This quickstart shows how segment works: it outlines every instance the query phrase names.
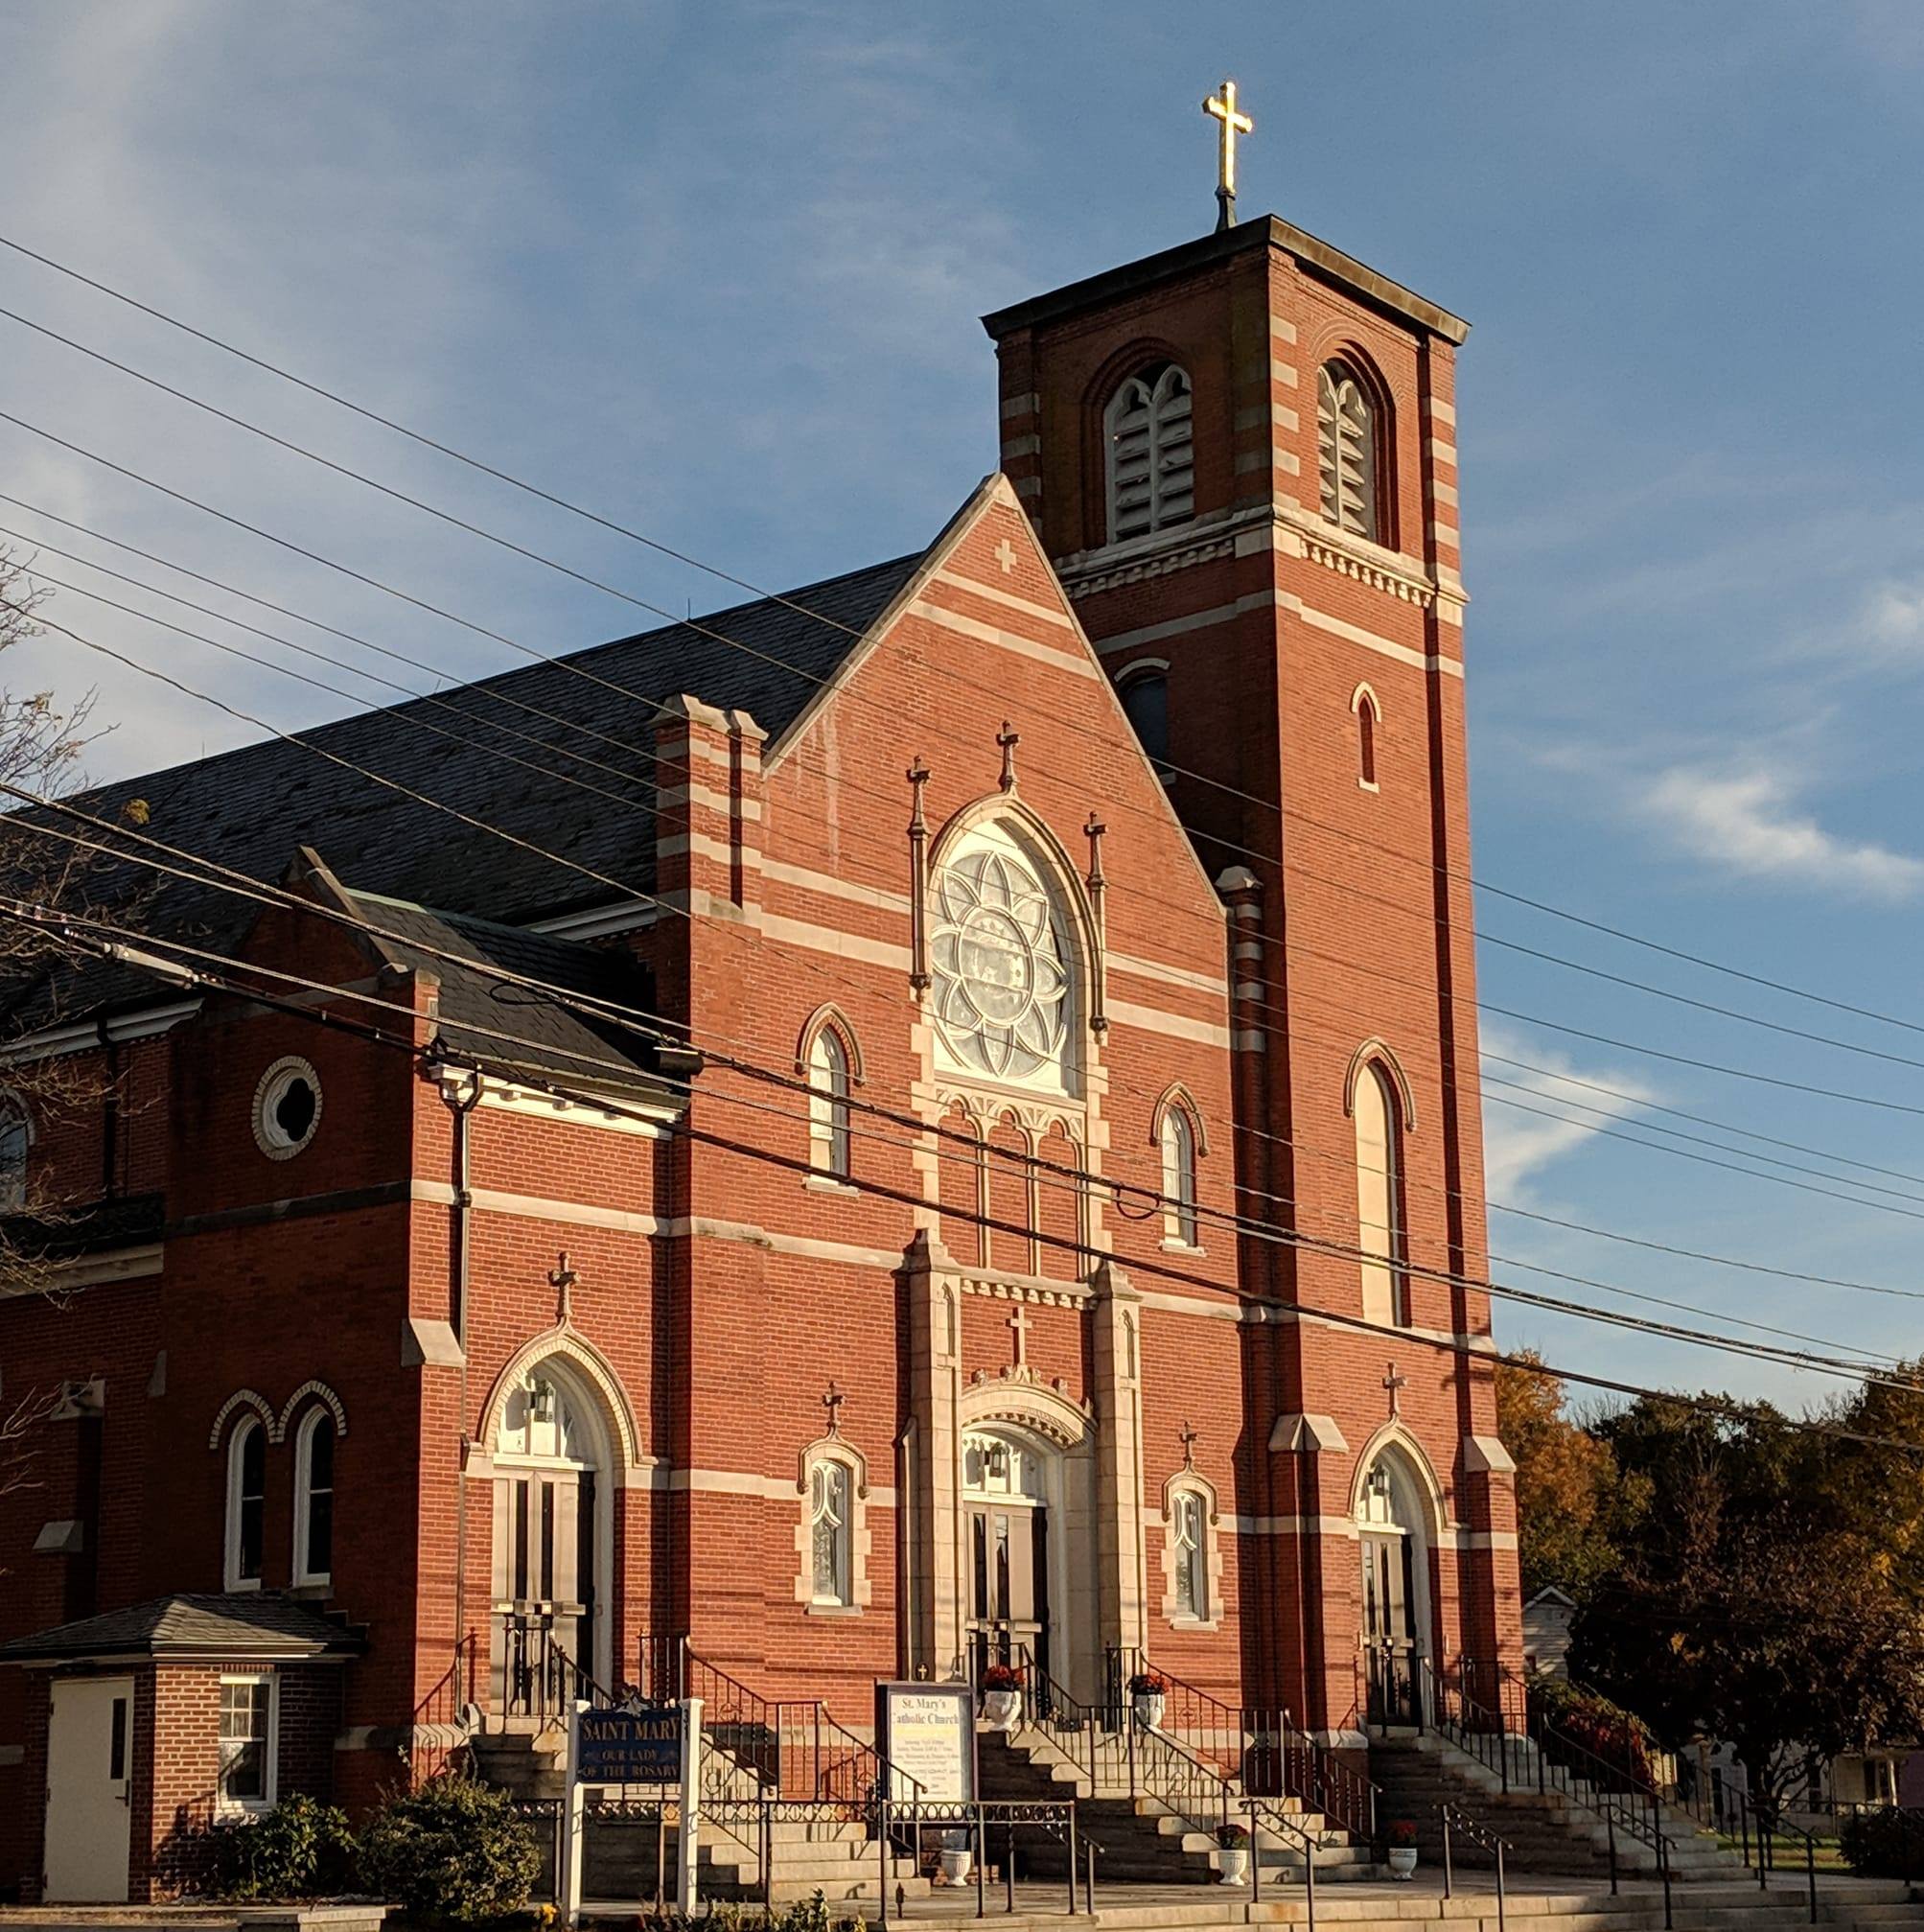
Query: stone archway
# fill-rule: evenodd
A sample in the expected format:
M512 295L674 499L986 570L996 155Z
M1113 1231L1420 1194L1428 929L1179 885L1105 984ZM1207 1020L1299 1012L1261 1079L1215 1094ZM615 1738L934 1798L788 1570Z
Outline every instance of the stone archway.
M535 1717L553 1699L541 1672L556 1670L552 1645L601 1684L613 1680L614 1495L622 1471L619 1437L594 1381L568 1351L533 1354L498 1386L488 1406L493 1532L490 1604L490 1667L494 1711L508 1721Z
M1369 1723L1381 1726L1418 1721L1426 1663L1434 1649L1433 1558L1443 1523L1440 1490L1421 1448L1400 1431L1380 1431L1360 1458L1351 1505L1359 1551L1360 1611L1357 1633L1366 1690L1365 1717Z

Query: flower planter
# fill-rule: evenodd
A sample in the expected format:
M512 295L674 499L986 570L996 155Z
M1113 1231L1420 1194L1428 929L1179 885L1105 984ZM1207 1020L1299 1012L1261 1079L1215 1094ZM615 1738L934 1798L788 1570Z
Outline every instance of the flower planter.
M1139 1723L1147 1729L1155 1730L1160 1727L1166 1707L1166 1696L1159 1692L1137 1692L1133 1699L1134 1711Z
M1242 1886L1248 1882L1251 1852L1247 1844L1234 1847L1218 1847L1217 1857L1221 1882L1226 1886Z
M961 1886L968 1883L973 1868L973 1851L965 1845L957 1849L945 1844L939 1852L939 1871L945 1883L952 1886Z
M1001 1690L992 1689L984 1692L982 1704L983 1715L991 1730L1002 1733L1012 1731L1021 1719L1022 1692L1014 1689Z
M1388 1852L1388 1861L1392 1876L1399 1881L1409 1881L1414 1877L1418 1860L1418 1849L1414 1846L1391 1846Z

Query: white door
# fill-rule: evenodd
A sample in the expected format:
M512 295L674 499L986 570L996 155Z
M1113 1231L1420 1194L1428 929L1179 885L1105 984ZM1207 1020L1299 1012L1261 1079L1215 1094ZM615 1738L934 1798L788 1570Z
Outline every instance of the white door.
M46 1899L50 1902L127 1902L128 1891L133 1690L131 1678L58 1681L53 1684L49 1741L45 1855Z

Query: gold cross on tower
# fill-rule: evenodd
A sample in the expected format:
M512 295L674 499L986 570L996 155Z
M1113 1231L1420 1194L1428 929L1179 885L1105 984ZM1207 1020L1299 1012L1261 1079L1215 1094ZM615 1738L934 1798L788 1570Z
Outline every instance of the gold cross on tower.
M1219 123L1218 152L1218 185L1216 192L1218 202L1217 231L1235 224L1236 171L1236 144L1238 136L1253 133L1253 120L1238 109L1236 82L1226 78L1218 93L1208 97L1202 105L1205 114Z

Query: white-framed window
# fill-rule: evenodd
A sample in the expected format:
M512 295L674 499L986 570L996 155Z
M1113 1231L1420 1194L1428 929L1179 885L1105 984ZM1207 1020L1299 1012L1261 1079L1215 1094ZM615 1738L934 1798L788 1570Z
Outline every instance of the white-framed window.
M1005 824L973 826L943 860L936 883L930 956L938 1065L946 1072L1060 1093L1069 1092L1073 1076L1075 998L1066 919L1044 879L1036 858Z
M258 1590L262 1584L265 1531L267 1429L260 1419L249 1414L237 1424L229 1441L227 1470L224 1586L229 1592Z
M325 1408L315 1407L300 1426L295 1445L294 1582L305 1587L332 1582L335 1502L335 1462L338 1431L333 1414Z
M253 1106L253 1129L258 1147L271 1159L283 1160L294 1157L312 1142L321 1116L321 1091L318 1074L311 1062L298 1056L285 1056L268 1066L257 1085Z
M1340 359L1324 364L1318 375L1318 429L1322 515L1327 522L1370 541L1380 541L1379 486L1378 459L1379 428L1371 393L1356 368Z
M21 1213L26 1204L29 1155L33 1139L31 1118L23 1102L15 1094L0 1092L0 1214Z
M820 1456L811 1466L808 1510L812 1604L845 1608L852 1603L852 1544L853 1540L852 1474L846 1462Z
M835 1026L824 1023L816 1034L807 1051L811 1161L817 1172L832 1179L846 1179L852 1170L849 1096L851 1072L848 1049Z
M1362 1311L1365 1319L1378 1324L1403 1324L1408 1320L1402 1266L1406 1254L1398 1124L1399 1095L1388 1072L1379 1060L1370 1059L1356 1071L1353 1103L1356 1135Z
M1177 1617L1206 1621L1210 1612L1207 1509L1203 1496L1194 1489L1177 1490L1172 1499L1170 1532L1174 1545L1174 1594Z
M271 1808L277 1800L278 1713L277 1683L271 1673L222 1674L220 1685L219 1759L216 1796L217 1809L227 1813L262 1811Z
M1177 1103L1165 1106L1160 1132L1162 1176L1167 1238L1192 1247L1198 1245L1198 1222L1196 1210L1196 1133L1194 1122L1185 1106Z
M1215 1488L1195 1466L1187 1462L1173 1475L1164 1491L1163 1533L1164 1616L1172 1626L1216 1628L1220 1622L1222 1595L1222 1553L1219 1546L1217 1502Z
M1193 520L1194 513L1194 455L1191 385L1186 371L1173 363L1129 378L1117 390L1106 407L1108 539L1113 544Z
M1356 722L1358 775L1358 783L1361 788L1372 791L1379 790L1377 769L1377 739L1379 717L1378 702L1374 693L1366 684L1358 687L1352 701Z

